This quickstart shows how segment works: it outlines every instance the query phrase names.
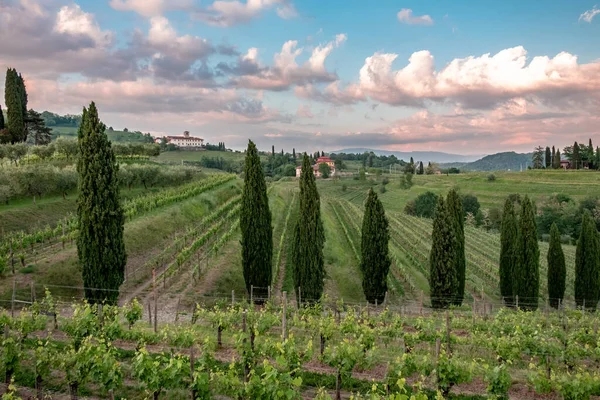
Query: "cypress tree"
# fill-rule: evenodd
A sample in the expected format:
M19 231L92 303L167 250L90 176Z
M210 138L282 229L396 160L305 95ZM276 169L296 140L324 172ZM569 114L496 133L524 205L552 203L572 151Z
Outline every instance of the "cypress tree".
M272 234L271 215L264 175L257 149L254 143L250 140L247 147L244 171L244 185L243 189L240 219L243 274L248 294L254 285L254 297L259 300L267 298L269 286L272 280Z
M25 121L22 106L22 96L19 87L19 78L15 69L9 68L6 73L5 86L5 104L7 108L7 126L9 133L11 143L21 142L25 128Z
M510 198L506 198L501 224L501 245L499 266L500 288L501 295L506 305L511 306L514 304L513 286L514 271L516 262L516 249L518 230L517 222L513 202Z
M430 255L430 274L429 279L431 303L433 308L447 308L452 302L457 285L455 269L455 230L453 218L448 211L443 196L439 196L434 218L432 234L432 245Z
M4 115L3 114L1 104L0 107L0 130L4 129L5 127Z
M77 164L79 176L78 188L79 190L77 212L79 233L77 240L77 249L82 271L86 299L93 303L107 302L113 304L117 302L120 286L124 279L124 274L127 257L123 240L124 216L119 197L118 174L118 165L110 143L105 133L105 125L100 121L95 104L92 102L87 110L84 107L81 124L78 133L79 158Z
M519 307L525 310L534 311L538 308L539 284L539 251L535 218L534 206L527 195L521 203L521 211L519 221L519 225L516 248L517 256L514 270L513 293L519 296Z
M300 190L299 203L299 213L295 228L292 249L293 276L295 288L300 288L302 301L315 302L319 300L323 293L325 275L323 249L325 240L324 229L320 213L320 200L312 167L308 156L304 153L302 165L302 170L299 182Z
M547 146L545 149L545 168L547 169L551 167L552 163L551 151L549 147Z
M274 145L272 145L272 156L276 155L275 154Z
M551 168L555 169L556 168L555 164L555 160L556 152L555 146L552 146L551 161Z
M293 148L293 152L292 155L294 160L296 160L296 157L295 148Z
M557 149L556 152L554 159L554 167L555 169L559 169L561 166L561 160L560 149Z
M422 161L420 161L418 169L418 174L420 175L424 174L424 167Z
M573 146L572 155L572 161L576 170L581 168L581 158L579 146L577 142L575 142Z
M589 143L587 148L585 152L588 160L588 163L589 169L595 169L595 158L594 149L591 138L589 138Z
M600 169L600 147L597 146L596 148L595 159L595 166L597 170Z
M464 298L466 271L465 242L464 225L464 211L462 201L458 193L455 189L451 189L447 195L446 206L453 222L455 234L454 254L455 264L454 271L456 275L457 285L454 292L453 305L461 305Z
M360 267L363 274L363 290L366 298L371 304L377 301L379 305L384 301L387 290L387 277L391 263L388 252L389 233L388 226L388 221L385 215L384 208L376 193L370 188L365 206L365 212L363 217L361 245L361 262Z
M558 228L555 223L553 223L550 230L550 237L549 248L547 256L548 272L547 282L549 303L552 308L557 308L563 299L566 285L566 272L565 259L560 240L560 234Z
M593 311L596 307L600 293L600 271L599 258L600 254L598 234L594 221L589 211L585 209L582 219L581 231L579 239L577 243L575 265L575 299L577 306L582 307L585 305L585 309Z

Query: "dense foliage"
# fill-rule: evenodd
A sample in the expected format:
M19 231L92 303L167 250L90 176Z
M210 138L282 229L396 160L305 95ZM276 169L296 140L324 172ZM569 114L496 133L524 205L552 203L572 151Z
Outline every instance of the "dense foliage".
M538 306L539 286L539 249L535 219L534 205L526 195L521 204L516 250L516 262L513 272L513 294L518 297L519 307L528 311L536 310Z
M125 216L119 200L118 165L105 132L105 125L100 121L95 104L92 102L87 110L84 107L82 122L78 132L79 154L77 169L79 176L79 193L77 210L79 235L77 239L77 251L82 270L86 299L94 303L102 302L115 303L118 298L120 286L124 279L124 271L127 259L123 237Z
M268 297L268 289L272 280L272 259L273 245L271 219L266 185L263 171L255 144L249 140L246 156L244 171L244 182L240 220L240 224L242 235L241 241L242 251L242 264L244 279L248 293L254 285L254 297L261 302Z
M26 141L27 137L26 123L27 115L27 95L26 90L22 76L12 67L7 70L5 81L5 104L7 108L7 120L6 124L8 131L8 137L1 140L3 142L17 143Z
M362 274L362 281L363 291L367 300L371 303L383 304L387 290L387 280L391 262L388 249L389 235L388 223L385 213L384 207L374 191L370 189L366 200L362 226L361 250L360 267Z
M304 153L302 165L302 171L299 183L300 188L299 205L299 212L294 231L292 246L292 257L294 288L300 288L301 294L296 290L296 295L301 296L301 300L311 302L318 301L323 293L325 273L323 250L325 239L324 227L321 219L320 200L312 167L308 156Z
M465 216L463 208L463 203L457 191L453 189L447 194L446 207L453 223L454 237L455 242L453 246L455 267L453 272L456 274L457 286L453 296L453 305L461 305L464 298L465 289L466 269L465 243L464 220Z
M501 226L501 244L499 266L500 292L505 304L510 305L514 304L514 276L517 259L517 248L518 226L514 208L514 202L508 197L505 202Z
M551 307L556 308L562 303L566 287L566 272L565 257L562 248L560 238L560 233L555 223L553 224L550 231L550 236L549 249L547 254L548 276L548 283L547 281L549 303Z
M577 306L591 310L595 310L600 296L600 244L597 229L589 211L586 210L583 215L581 233L577 243L575 265L575 299Z
M451 214L443 197L439 196L434 216L432 236L432 245L429 259L430 263L429 282L431 303L433 308L446 308L455 302L458 284L456 270L456 234L454 218Z
M417 217L433 218L438 200L438 196L434 193L430 191L421 194L413 201L409 201L405 207L405 212L410 215L419 216Z

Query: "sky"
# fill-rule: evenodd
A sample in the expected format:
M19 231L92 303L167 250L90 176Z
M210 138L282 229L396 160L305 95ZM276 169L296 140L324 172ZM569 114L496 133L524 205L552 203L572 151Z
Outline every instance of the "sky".
M15 68L25 77L31 109L77 114L93 100L97 104L101 119L110 127L144 131L157 136L181 134L185 130L212 143L221 142L234 149L245 149L250 138L262 149L309 151L331 151L355 147L403 151L439 151L469 155L491 154L502 151L530 152L537 145L561 147L590 138L600 145L600 8L593 1L581 0L543 2L507 0L503 1L279 0L0 0L0 69Z

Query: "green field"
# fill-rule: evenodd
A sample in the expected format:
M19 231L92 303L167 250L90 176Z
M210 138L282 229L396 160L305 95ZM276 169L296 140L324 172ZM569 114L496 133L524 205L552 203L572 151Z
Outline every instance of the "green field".
M128 132L120 131L116 130L110 131L107 128L106 132L108 139L112 142L124 143L137 142L141 142L148 143L147 138L141 134L130 131ZM52 140L62 137L73 139L77 139L77 134L78 128L74 127L54 126L53 125L51 135L52 133Z
M221 151L167 151L162 153L157 157L152 157L156 162L169 163L180 163L183 161L199 161L204 157L208 157L215 158L219 157L229 161L236 161L243 162L244 158L244 154L239 152Z

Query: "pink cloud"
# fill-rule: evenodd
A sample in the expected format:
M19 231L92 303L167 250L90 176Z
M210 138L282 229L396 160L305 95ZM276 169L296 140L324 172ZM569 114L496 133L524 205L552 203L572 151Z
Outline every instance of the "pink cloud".
M414 15L412 10L407 8L401 10L397 13L397 17L399 22L411 25L433 25L433 19L428 15L424 15L420 16Z

